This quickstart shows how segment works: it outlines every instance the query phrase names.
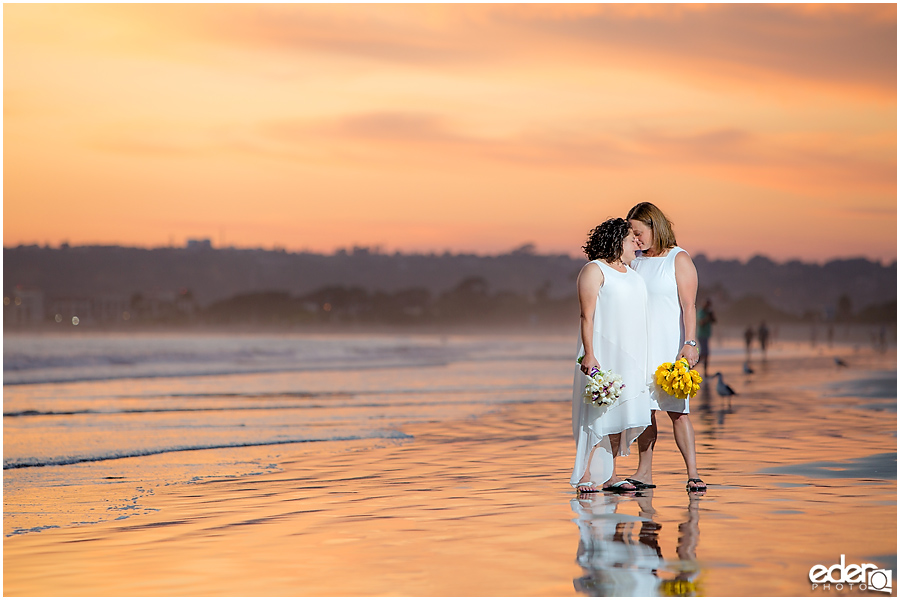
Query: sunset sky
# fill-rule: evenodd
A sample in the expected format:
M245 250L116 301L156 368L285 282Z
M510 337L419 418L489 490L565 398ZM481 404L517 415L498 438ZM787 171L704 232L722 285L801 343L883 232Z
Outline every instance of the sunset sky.
M403 251L500 253L530 242L542 253L577 254L589 228L643 200L657 203L673 220L680 245L696 255L746 259L756 254L811 261L860 256L891 262L897 255L896 5L392 5L286 4L258 5L5 4L3 8L4 58L4 244L115 244L152 247L184 244L188 238L211 238L214 245L328 252L356 245Z

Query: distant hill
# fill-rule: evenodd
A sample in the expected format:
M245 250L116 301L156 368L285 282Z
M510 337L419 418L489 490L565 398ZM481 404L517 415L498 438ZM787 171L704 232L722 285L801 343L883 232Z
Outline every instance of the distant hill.
M4 248L4 297L15 293L16 286L40 290L48 303L55 298L113 296L130 298L150 292L187 292L202 309L238 296L263 292L281 292L293 297L305 297L327 287L361 288L367 292L394 294L406 290L426 290L435 297L449 294L468 279L483 279L487 295L512 294L526 299L561 300L574 297L575 278L585 261L564 255L539 255L529 245L503 255L485 256L466 254L382 254L363 247L330 255L247 249L217 249L203 247L146 249L110 246L91 246L55 248L31 246ZM835 260L822 265L793 261L780 264L759 255L746 262L713 260L701 255L694 257L701 288L697 303L710 296L723 316L739 300L750 309L797 317L813 315L827 319L864 313L884 316L896 302L897 263L886 266L864 259Z
M850 301L845 310L853 314L866 307L896 301L897 283L897 262L887 266L861 258L834 260L822 265L794 261L777 263L763 256L756 256L744 263L737 261L710 260L701 255L694 258L700 282L701 294L718 295L723 302L757 296L776 309L798 315L809 311L820 312L827 319L839 317L841 296Z

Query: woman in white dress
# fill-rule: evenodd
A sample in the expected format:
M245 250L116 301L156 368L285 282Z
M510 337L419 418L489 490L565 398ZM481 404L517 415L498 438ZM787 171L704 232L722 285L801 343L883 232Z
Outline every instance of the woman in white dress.
M575 590L583 595L609 597L659 597L660 572L671 568L662 557L655 528L661 527L651 519L653 511L649 496L633 498L640 504L640 517L634 517L626 513L617 513L618 504L633 500L620 495L598 497L582 493L578 498L571 501L580 535L576 561L583 571L582 576L573 581ZM644 512L646 506L651 509L649 514Z
M581 314L581 338L578 356L584 355L573 385L573 432L576 443L576 460L570 482L579 492L596 492L598 484L605 491L635 491L636 486L618 478L615 472L615 458L620 455L627 455L629 446L650 423L649 365L647 352L648 324L646 287L642 278L626 264L634 259L637 248L634 234L626 220L620 218L607 220L592 231L583 249L590 260L579 273L577 285ZM611 370L622 378L624 386L617 401L610 405L597 407L586 403L583 397L587 377L594 369Z
M633 207L626 216L633 229L641 254L630 264L646 282L649 300L650 329L648 346L652 373L662 363L686 358L693 369L700 358L696 340L696 299L698 280L696 269L688 253L677 245L671 223L660 209L647 201ZM688 475L687 490L691 492L705 491L707 485L701 480L697 470L694 431L690 418L689 399L681 400L664 392L653 380L651 386L651 398L652 410L665 410L672 421L675 441L684 459ZM654 411L650 425L638 439L639 461L636 473L627 479L640 489L656 487L652 482L652 456L657 437L656 413Z

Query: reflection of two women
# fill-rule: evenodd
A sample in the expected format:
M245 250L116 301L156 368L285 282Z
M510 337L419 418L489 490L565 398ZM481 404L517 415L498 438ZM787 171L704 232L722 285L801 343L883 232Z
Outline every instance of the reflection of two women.
M644 495L631 497L616 495L611 496L585 495L571 501L580 533L577 561L585 574L573 582L576 592L592 596L693 596L698 594L697 579L700 573L695 557L699 534L698 496L691 494L688 499L687 519L679 525L677 552L678 560L667 562L663 558L658 537L661 526L653 520L655 512L652 506L652 491ZM638 502L639 513L637 517L616 513L621 502ZM675 574L671 579L664 576L666 572Z

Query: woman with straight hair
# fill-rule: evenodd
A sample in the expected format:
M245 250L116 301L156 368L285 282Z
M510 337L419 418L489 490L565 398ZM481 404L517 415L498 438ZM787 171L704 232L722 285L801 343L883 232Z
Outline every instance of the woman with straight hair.
M627 216L641 252L630 265L643 278L647 286L650 323L648 349L652 373L660 364L685 358L693 369L699 359L696 337L696 299L698 280L696 269L688 253L678 246L671 222L659 208L648 202L642 202L632 207ZM684 459L688 476L686 488L689 492L701 492L707 489L697 470L694 431L690 417L689 399L679 399L666 393L653 381L650 386L652 415L651 423L638 439L639 461L636 473L628 480L640 489L657 487L652 483L652 457L658 433L655 411L665 410L672 422L675 441Z
M628 454L630 445L650 423L650 391L648 383L650 376L647 349L648 332L647 293L644 280L627 265L634 259L637 248L634 234L625 218L608 219L592 231L583 249L589 260L578 275L577 289L581 313L581 339L578 356L583 357L573 385L573 433L576 443L576 459L570 482L580 493L596 492L598 487L610 492L633 492L638 487L617 477L615 469L616 457ZM621 378L624 385L617 400L611 404L596 406L585 402L584 395L587 378L594 370L610 370Z

